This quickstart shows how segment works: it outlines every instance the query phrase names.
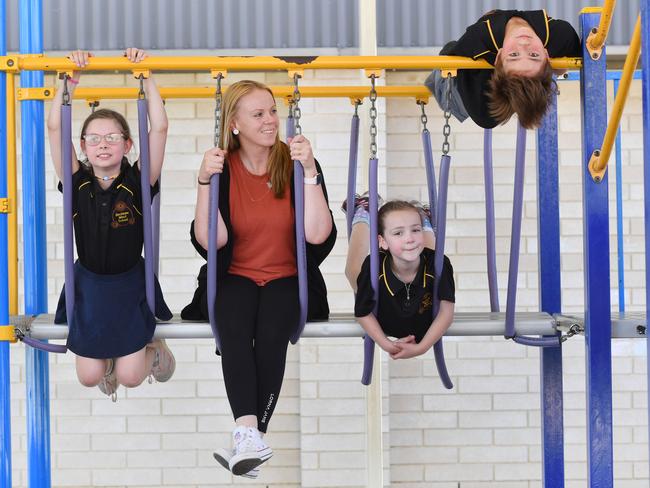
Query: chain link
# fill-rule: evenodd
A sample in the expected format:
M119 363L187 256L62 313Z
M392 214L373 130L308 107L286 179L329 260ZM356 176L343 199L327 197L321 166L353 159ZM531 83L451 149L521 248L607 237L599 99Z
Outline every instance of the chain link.
M362 100L358 99L355 99L354 104L354 116L358 117L358 114L359 106L363 104Z
M63 74L63 92L62 99L63 105L70 105L70 93L68 87L68 81L70 78L67 74Z
M370 119L370 152L371 158L376 158L377 152L377 124L376 126L377 114L376 104L377 96L376 88L375 85L376 77L373 73L370 78L371 78L371 89L369 97L371 103L369 111Z
M423 101L417 101L418 105L420 105L421 109L421 117L420 115L421 122L423 126L423 131L427 131L427 127L428 119L425 110L425 102Z
M223 74L221 72L217 74L217 87L215 93L215 115L214 138L214 147L219 147L221 140L221 129L222 107L222 88L221 83L223 78Z
M294 72L294 83L293 102L294 106L293 108L293 112L295 131L295 135L302 135L302 128L300 124L301 112L299 105L301 99L301 95L299 89L298 83L301 76Z
M144 75L142 74L140 74L138 78L139 78L140 85L139 89L138 98L141 99L145 99L144 82Z
M449 73L447 77L447 86L445 98L445 108L444 113L445 123L443 127L443 132L444 140L442 146L442 151L443 155L447 155L450 149L449 136L451 132L451 128L449 122L451 115L450 107L451 105L451 96L453 79Z
M570 338L576 335L580 334L584 332L584 328L579 324L577 323L573 323L569 328L565 335L561 337L561 342L564 342Z

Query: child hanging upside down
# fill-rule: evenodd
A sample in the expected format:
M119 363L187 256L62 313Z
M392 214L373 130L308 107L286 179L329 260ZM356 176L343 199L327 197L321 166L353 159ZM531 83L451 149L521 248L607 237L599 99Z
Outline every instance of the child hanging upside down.
M362 197L355 200L355 212L349 244L345 275L356 293L355 304L355 317L368 335L394 359L406 359L424 354L442 337L452 323L454 310L455 290L452 265L445 255L441 277L436 277L434 271L434 236L426 210L406 201L394 200L381 205L378 215L378 236L380 249L379 264L378 315L373 314L375 302L371 285L369 247L369 218L366 199ZM432 315L434 280L439 280L438 296L440 303L438 315L434 319Z
M478 125L484 128L492 128L509 120L515 112L522 126L528 129L536 128L540 125L556 90L550 58L581 56L580 38L569 22L549 17L544 10L525 11L515 10L492 10L466 29L465 33L456 41L450 41L440 50L440 55L461 56L484 60L494 66L494 70L460 69L452 82L449 110L461 122L470 117ZM438 69L430 74L425 83L435 97L442 110L447 106L447 82Z

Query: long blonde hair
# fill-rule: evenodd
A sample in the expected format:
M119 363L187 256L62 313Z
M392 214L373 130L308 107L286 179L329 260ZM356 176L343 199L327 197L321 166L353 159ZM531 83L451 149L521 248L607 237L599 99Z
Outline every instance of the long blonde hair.
M241 80L229 86L223 97L222 108L222 119L220 139L221 148L226 150L230 153L240 149L239 137L232 133L231 126L237 111L239 101L247 95L256 90L265 90L273 97L271 89L265 84L252 80ZM278 134L269 154L268 171L274 195L278 198L283 196L291 175L292 163L289 150L286 144L281 141Z

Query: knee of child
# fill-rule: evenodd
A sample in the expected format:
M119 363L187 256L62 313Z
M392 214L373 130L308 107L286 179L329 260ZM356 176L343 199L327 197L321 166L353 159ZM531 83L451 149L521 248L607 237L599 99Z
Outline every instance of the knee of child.
M143 375L138 371L134 369L122 369L124 370L117 369L116 375L118 382L122 385L129 388L133 388L139 386L142 382L146 376Z
M85 387L93 387L98 385L104 375L104 371L100 371L99 369L78 369L77 372L78 381Z

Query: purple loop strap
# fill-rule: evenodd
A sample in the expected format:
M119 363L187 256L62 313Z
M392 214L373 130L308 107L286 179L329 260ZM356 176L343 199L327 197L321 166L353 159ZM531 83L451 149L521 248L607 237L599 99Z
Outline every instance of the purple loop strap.
M286 134L287 142L289 138L293 138L295 135L295 121L294 117L292 113L290 113L287 118L286 121Z
M447 193L451 158L447 155L443 155L441 159L438 198L437 219L438 228L437 230L434 269L436 277L433 288L433 318L438 315L440 304L438 293L440 279L439 278L442 274L444 259L446 227ZM447 389L453 388L453 383L448 373L444 358L443 341L442 336L434 345L433 350L440 380Z
M561 345L558 337L529 337L517 336L514 323L515 319L516 298L521 232L521 224L523 209L523 200L525 169L526 129L518 124L517 132L516 155L513 202L512 221L511 242L509 267L505 326L505 337L523 345L545 347Z
M298 161L294 161L294 180L295 204L294 202L295 216L296 254L298 273L298 285L300 312L298 325L290 339L292 344L296 344L299 339L306 324L308 307L307 270L305 235L305 219L304 214L305 210L304 193L304 173L302 164Z
M491 312L500 312L498 290L496 259L495 214L494 201L494 193L493 172L492 129L485 129L484 134L484 173L485 195L486 229L486 243L488 280Z
M216 318L215 304L217 289L217 248L218 226L219 196L219 192L220 174L213 174L210 178L209 209L208 222L208 248L207 271L207 297L209 321L215 341L217 350L221 352L221 347Z
M68 348L64 345L52 344L38 340L32 338L27 336L23 336L20 340L31 347L47 352L54 353L66 353Z
M369 244L370 256L370 267L371 285L373 289L373 297L375 305L373 311L376 318L378 311L378 288L379 266L378 225L378 158L370 158L369 163L369 216L370 240ZM372 382L372 377L374 353L374 342L370 336L366 335L364 338L364 364L361 383L368 386Z
M75 293L74 266L74 253L73 249L74 245L72 205L72 197L73 193L72 184L72 147L71 124L71 106L64 103L61 107L61 162L63 170L63 199L64 221L64 258L65 300L66 311L69 325L74 315Z
M141 191L142 199L142 211L144 243L145 267L145 286L147 303L153 315L155 315L154 269L152 234L151 192L150 173L150 155L147 111L147 100L143 98L137 99L140 152Z
M355 202L356 178L358 163L358 152L360 117L356 113L352 116L351 123L349 158L348 171L346 216L348 241L350 239L352 228L352 222L355 210L354 200Z
M425 165L427 181L428 195L429 204L431 219L431 223L435 236L437 233L437 210L438 200L433 155L431 141L431 135L428 129L424 129L422 132L422 141L425 160Z

